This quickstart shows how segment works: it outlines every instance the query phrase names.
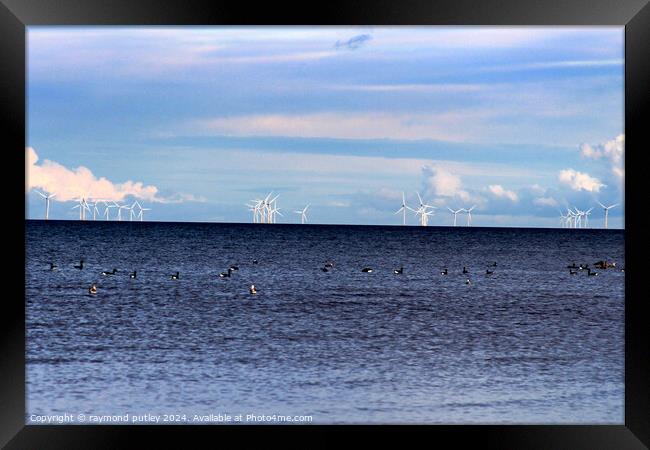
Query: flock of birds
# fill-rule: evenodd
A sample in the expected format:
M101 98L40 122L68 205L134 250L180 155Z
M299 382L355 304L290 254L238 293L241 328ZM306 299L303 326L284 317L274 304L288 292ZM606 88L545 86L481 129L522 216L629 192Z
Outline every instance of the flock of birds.
M571 275L575 275L580 271L586 271L587 276L595 276L599 274L591 268L589 264L577 264L574 262L570 265L566 267ZM593 264L594 269L616 269L616 263L602 260ZM232 265L223 272L218 273L220 278L230 278L234 272L238 271L240 267ZM335 266L334 262L330 261L326 261L320 269L323 272L329 272L333 270ZM494 268L497 267L497 262L493 261L488 264L484 274L489 276L494 274ZM107 277L115 276L119 271L114 267L111 271L102 271L101 275ZM94 295L97 293L97 283L92 283L88 290L89 294ZM404 267L393 269L393 274L401 276L404 272ZM73 265L73 269L84 270L84 260L81 260L78 265ZM180 280L180 272L178 271L170 275L171 280ZM253 283L248 290L251 295L257 294L257 289ZM367 273L371 273L375 270L370 267L363 267L360 272ZM446 267L441 270L440 275L444 276L449 275L449 269ZM58 271L58 266L54 263L50 263L50 271ZM470 272L467 266L463 266L462 274L467 276ZM129 277L133 279L137 278L137 271L129 272ZM472 284L468 275L464 283L468 285ZM252 264L258 264L258 259L253 259ZM619 270L624 273L624 267Z

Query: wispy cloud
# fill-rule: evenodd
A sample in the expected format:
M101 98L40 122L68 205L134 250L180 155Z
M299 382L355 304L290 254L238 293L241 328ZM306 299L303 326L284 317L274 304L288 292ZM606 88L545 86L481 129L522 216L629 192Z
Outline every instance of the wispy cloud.
M346 48L352 50L356 50L373 38L370 34L361 34L353 37L349 39L342 41L340 40L336 42L335 47L338 48Z
M492 66L480 68L479 71L492 72L501 72L527 70L538 70L564 68L586 68L610 66L619 66L623 67L624 63L624 59L605 59L601 60L579 60L553 61L530 63Z

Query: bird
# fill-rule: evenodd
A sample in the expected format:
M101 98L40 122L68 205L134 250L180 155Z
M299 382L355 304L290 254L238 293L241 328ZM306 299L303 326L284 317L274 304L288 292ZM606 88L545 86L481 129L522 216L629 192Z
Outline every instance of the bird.
M56 271L58 268L58 266L54 263L50 263L50 269L48 270L52 271Z
M587 275L590 276L595 276L599 274L596 272L591 272L593 271L589 268L587 268Z
M130 277L131 279L135 279L137 275L137 271L134 270L131 274L130 272Z
M448 275L448 269L446 268L444 268L443 271L440 272L441 275Z
M362 269L362 272L366 273L370 273L374 270L371 268L369 268L367 267Z
M88 290L89 294L96 294L97 292L97 288L95 284L93 283Z
M469 272L465 266L463 268L463 272L461 273L465 274L469 273Z
M258 260L256 259L255 259L251 262L254 264L258 264Z
M230 268L226 271L228 272L222 272L218 275L222 278L231 277L232 269L233 268Z
M74 265L73 267L77 269L82 270L83 268L84 262L85 261L81 260L79 265Z
M112 271L103 271L100 275L107 276L115 275L117 271L114 267Z
M179 273L178 271L174 274L172 274L170 278L173 280L178 280L179 278Z
M393 273L396 274L403 274L403 267L400 267L400 269L394 269Z
M490 269L486 269L486 275L490 275L494 273L495 272L488 270Z
M239 269L238 266L232 265L229 269L233 271L237 271Z
M329 270L327 267L323 267L322 266L321 271L326 272L330 271Z
M328 268L332 268L334 267L334 263L329 261L325 263L324 267Z
M466 279L465 283L466 285L470 285L471 283L472 282L468 279Z
M256 295L257 291L254 284L253 284L250 286L249 293L254 295L255 293Z

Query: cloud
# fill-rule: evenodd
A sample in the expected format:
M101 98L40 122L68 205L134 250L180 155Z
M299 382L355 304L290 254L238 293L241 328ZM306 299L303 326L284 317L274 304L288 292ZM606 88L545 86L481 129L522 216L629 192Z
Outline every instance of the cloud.
M533 202L535 205L542 206L556 207L558 204L557 200L551 197L541 197L533 199Z
M587 174L571 169L565 169L560 171L558 178L563 183L577 191L599 192L601 188L607 186L598 179Z
M468 201L470 197L469 193L465 190L462 189L462 181L460 177L439 167L432 167L426 165L421 168L425 179L425 184L428 193L435 196L446 197L457 197L464 201Z
M611 164L611 171L618 177L622 179L624 176L624 168L623 164L625 148L625 134L621 134L604 143L593 146L584 142L580 147L581 155L589 159L597 160L605 157Z
M507 198L516 203L519 199L518 195L514 191L505 189L500 185L491 185L487 188L492 194L498 197Z
M170 198L160 197L158 187L151 185L145 185L141 182L127 181L123 183L114 183L104 177L96 177L88 168L81 166L75 169L70 169L58 163L45 159L42 164L38 164L39 158L35 150L31 147L26 147L26 154L27 169L26 174L26 191L28 192L32 189L39 189L51 193L56 193L54 200L62 202L76 200L80 197L99 199L110 201L121 201L130 196L139 199L163 203L174 203L189 200L189 197L178 194Z
M492 111L456 111L435 114L374 112L346 113L330 112L302 114L259 114L201 119L190 121L186 126L185 132L195 135L256 136L269 136L352 139L391 139L414 140L427 139L453 141L466 141L481 133L482 122ZM476 125L472 128L468 128L468 121Z
M595 67L618 66L624 66L624 59L608 59L604 60L577 60L555 61L542 62L522 64L515 64L511 65L486 67L480 70L487 72L499 72L525 70L538 70L564 68L590 68Z
M337 41L335 45L336 48L346 48L352 50L356 50L367 42L372 39L372 36L368 34L360 34L362 35L357 35L345 41Z

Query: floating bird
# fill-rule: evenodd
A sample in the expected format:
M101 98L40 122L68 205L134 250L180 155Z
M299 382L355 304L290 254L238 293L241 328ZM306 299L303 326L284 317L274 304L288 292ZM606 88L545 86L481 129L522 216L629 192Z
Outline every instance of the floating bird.
M465 266L463 268L463 272L461 273L465 274L469 273L469 272Z
M239 269L238 266L232 265L229 269L233 271L237 271Z
M257 291L253 283L250 287L249 292L249 293L254 295L255 293L256 295Z
M130 272L130 277L131 279L135 279L137 275L137 271L134 270L131 274Z
M258 264L258 260L256 259L255 259L251 262L254 264Z
M366 268L368 267L364 268L363 267L362 272L366 273L370 273L374 270L371 268Z
M218 275L222 278L231 277L232 269L233 268L230 268L226 271L228 272L222 272Z
M88 290L89 294L93 294L93 295L97 293L97 288L95 284L92 284Z
M448 269L446 268L444 268L443 271L440 272L441 275L448 275Z
M488 270L490 269L486 269L486 275L490 275L494 273L495 272Z
M100 274L104 276L108 276L115 275L117 272L117 268L116 270L114 267L112 271L104 271Z
M84 263L84 262L85 261L81 260L79 265L74 265L73 267L80 270L83 269Z
M322 266L321 271L326 272L330 271L329 270L327 267L323 267Z
M468 279L466 279L465 283L466 285L470 285L471 283L472 282Z
M394 269L393 273L396 274L403 274L403 267L400 267L400 269Z
M587 268L587 275L590 276L595 276L599 274L596 272L591 272L593 271L589 268Z
M178 280L179 278L179 273L178 270L175 274L171 275L170 279L171 278L173 280Z
M324 267L328 268L332 268L334 267L334 263L329 261L325 263Z
M54 263L50 263L50 269L48 270L52 271L56 271L58 268L58 266Z

